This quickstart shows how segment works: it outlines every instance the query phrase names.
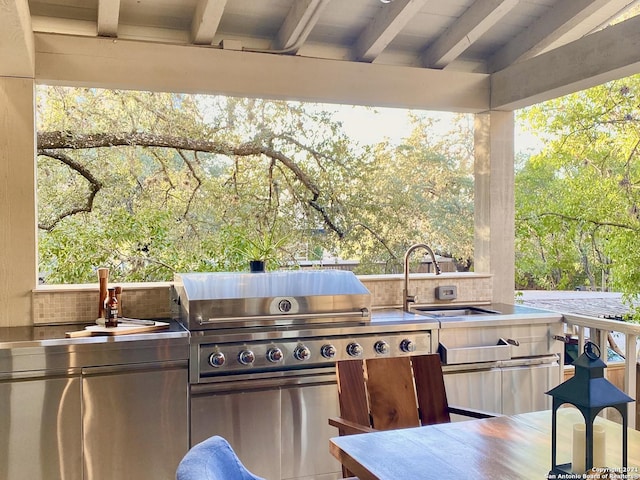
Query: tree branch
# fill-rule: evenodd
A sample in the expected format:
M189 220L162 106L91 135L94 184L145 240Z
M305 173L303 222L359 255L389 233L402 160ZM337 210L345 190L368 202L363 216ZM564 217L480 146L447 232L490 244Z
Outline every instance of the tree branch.
M344 234L348 234L352 230L359 227L367 231L386 249L389 254L392 261L398 260L398 257L382 236L381 236L369 226L361 222L358 222L348 229Z
M55 219L48 224L38 224L38 228L43 230L50 231L64 218L70 216L83 212L91 212L94 200L98 192L103 186L101 182L97 179L82 165L77 162L66 154L43 149L38 151L38 154L52 158L61 161L82 176L88 181L90 193L84 206L73 208L63 212Z
M192 202L195 197L196 193L203 183L197 174L193 165L187 158L183 151L178 149L178 153L184 162L187 166L192 175L196 179L197 185L192 191L186 206L183 214L183 218L186 218L189 212ZM196 152L193 153L196 155Z
M305 201L321 215L326 225L342 239L344 232L331 218L325 206L321 205L318 200L322 192L310 176L305 173L293 160L281 152L270 147L256 142L248 142L237 145L233 145L226 142L205 140L137 132L102 133L90 134L74 134L70 132L56 131L38 132L38 149L39 153L49 149L85 149L120 146L160 147L219 154L229 156L241 156L264 155L283 164L313 196Z
M542 217L549 216L561 218L565 220L573 221L578 222L584 222L592 224L598 227L603 227L607 226L620 228L636 232L640 232L640 228L635 228L629 225L613 222L604 222L588 219L581 218L553 212L544 212L537 215L537 217ZM534 219L530 216L531 217L523 217L520 219L527 221Z

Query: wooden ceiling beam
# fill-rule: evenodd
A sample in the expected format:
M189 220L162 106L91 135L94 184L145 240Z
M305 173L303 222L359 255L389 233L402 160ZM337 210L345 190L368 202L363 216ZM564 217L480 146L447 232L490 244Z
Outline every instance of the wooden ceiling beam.
M495 25L518 4L520 0L477 0L448 28L446 32L437 39L424 53L422 57L422 62L425 67L432 68L444 68L453 61L477 40L481 36Z
M370 62L374 61L377 57L400 32L404 27L420 10L427 0L396 0L384 6L359 37L356 43L355 52L354 56L356 60Z
M317 22L322 11L328 3L328 0L296 0L293 4L278 33L274 42L274 50L286 50L290 53L295 54L306 40L310 33L313 27Z
M118 32L118 28L120 8L120 0L99 0L98 5L98 9L97 32L99 36L112 37L117 37Z
M34 36L32 31L30 13L27 0L0 0L0 76L27 77L33 78L35 70Z
M450 111L475 113L487 110L489 106L489 75L476 73L383 65L287 55L280 55L135 41L36 33L36 81L52 85L83 86L87 87L244 96L276 99Z
M211 45L213 41L225 8L227 0L199 0L193 18L191 28L191 39L194 44L203 45Z
M514 110L632 75L640 73L640 15L625 21L588 35L576 41L526 60L519 62L491 75L491 108L497 110Z
M496 72L518 61L524 60L559 46L579 39L601 25L629 5L636 2L629 0L572 0L558 2L555 6L528 28L524 30L515 38L494 54L488 63L490 72Z

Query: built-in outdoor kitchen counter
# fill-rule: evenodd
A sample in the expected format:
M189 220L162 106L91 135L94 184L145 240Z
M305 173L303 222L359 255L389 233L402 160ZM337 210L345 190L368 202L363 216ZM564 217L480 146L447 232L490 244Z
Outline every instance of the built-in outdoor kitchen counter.
M544 393L562 381L563 341L563 319L561 314L519 305L497 304L475 305L434 305L415 308L419 313L413 315L434 317L438 320L437 339L432 340L442 360L448 399L452 404L506 414L513 414L550 408L549 397Z
M434 316L427 312L405 312L399 308L369 308L357 283L352 289L355 299L364 299L365 304L336 316L323 312L290 314L289 310L306 306L301 297L274 296L266 303L274 317L260 317L253 313L241 320L224 314L216 317L226 325L221 329L198 329L209 317L189 331L183 322L172 321L169 330L112 337L64 338L67 331L83 329L83 324L0 328L0 478L57 479L97 479L108 478L173 479L176 465L188 447L207 436L219 433L229 439L245 464L253 471L269 479L340 478L340 466L328 453L328 439L337 434L326 419L339 413L333 363L342 358L442 353L449 403L497 412L512 413L549 408L545 392L560 381L558 360L563 344L552 337L563 334L561 315L518 305L499 305L482 302L472 306L500 313ZM188 305L192 314L203 300L186 297L172 305ZM287 317L313 317L309 324L288 323ZM428 308L457 309L468 305L433 304ZM297 274L295 285L299 285L306 275ZM309 304L322 300L310 295ZM33 446L28 449L18 447L25 442ZM244 311L235 304L231 311ZM249 296L245 305L255 305Z
M411 306L411 312L405 312L401 309L373 310L371 325L410 325L417 327L421 325L431 330L432 352L441 354L448 400L456 406L475 408L497 413L512 414L546 409L550 408L549 397L544 393L561 382L563 342L557 339L563 336L563 318L559 313L518 305L484 303L472 305L444 304Z
M82 480L112 478L169 479L188 448L188 332L173 320L167 330L127 335L65 338L66 332L82 330L85 324L0 328L0 478L12 478Z
M436 328L458 328L470 326L493 326L506 323L515 324L531 322L538 323L562 323L562 315L556 312L522 305L515 305L496 303L468 304L444 304L422 305L411 307L411 312L406 312L399 308L389 308L373 309L371 323L424 323L435 322ZM446 316L430 315L430 311L459 310L470 307L491 312L473 315L459 315Z
M186 338L188 343L188 332L177 322L167 319L158 319L169 323L167 329L145 333L111 336L93 336L69 338L66 333L82 331L89 323L43 324L21 327L0 327L0 349L19 347L45 347L59 345L84 344L97 344L127 342L141 340Z

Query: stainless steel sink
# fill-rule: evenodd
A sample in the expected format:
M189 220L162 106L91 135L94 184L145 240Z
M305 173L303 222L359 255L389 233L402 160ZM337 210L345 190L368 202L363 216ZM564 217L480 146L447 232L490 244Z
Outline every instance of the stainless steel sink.
M501 312L474 306L441 307L435 307L416 307L411 310L415 313L436 318L441 318L445 319L454 318L464 319L465 317L477 315L485 315L498 314Z

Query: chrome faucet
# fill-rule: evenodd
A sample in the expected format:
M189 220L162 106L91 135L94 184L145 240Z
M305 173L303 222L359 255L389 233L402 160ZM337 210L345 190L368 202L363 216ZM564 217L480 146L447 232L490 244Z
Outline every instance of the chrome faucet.
M421 243L415 244L409 247L404 256L404 278L403 301L403 308L407 313L409 310L409 304L416 302L416 296L409 295L408 291L409 273L409 258L412 252L420 248L424 248L430 255L435 267L436 275L440 275L442 273L433 251L428 245Z

